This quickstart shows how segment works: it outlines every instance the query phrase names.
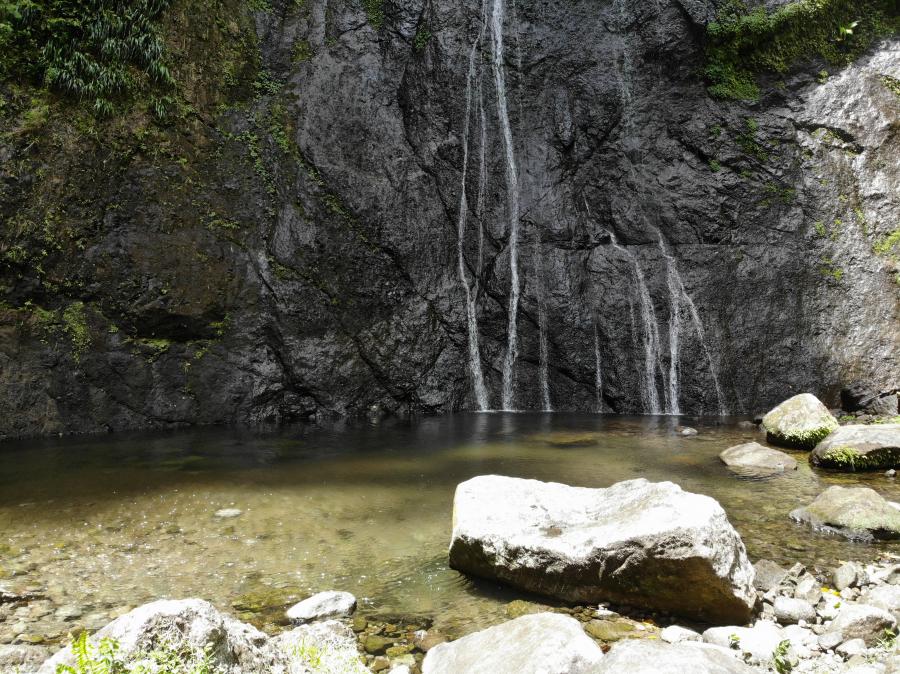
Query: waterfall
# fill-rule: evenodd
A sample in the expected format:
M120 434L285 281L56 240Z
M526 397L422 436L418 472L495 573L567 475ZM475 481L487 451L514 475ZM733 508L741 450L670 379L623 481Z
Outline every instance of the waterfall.
M475 397L479 410L484 411L489 408L488 400L481 363L475 296L467 278L464 251L465 233L468 209L467 192L468 157L470 120L472 97L472 84L476 73L475 60L476 53L483 39L485 28L483 19L479 33L470 51L466 85L465 115L462 140L463 157L457 229L458 270L460 282L464 290L466 306L469 355L469 365ZM481 160L482 164L484 160L483 131L482 134ZM479 237L479 268L481 261L481 237ZM479 183L479 203L482 199L481 187ZM475 279L475 288L477 292L477 273ZM479 232L481 232L481 224L479 220ZM480 172L484 170L482 165Z
M541 394L542 411L552 412L553 410L550 398L548 366L548 346L546 304L544 294L544 284L545 280L542 257L540 251L540 245L538 242L533 249L533 264L537 281L536 292L538 311L539 345L539 382Z
M603 413L602 392L603 383L602 372L602 367L597 324L597 317L595 313L593 321L593 339L595 366L595 387L596 409L597 413Z
M519 188L512 136L508 113L504 65L503 29L505 9L504 0L493 0L491 19L492 49L492 64L497 100L497 111L502 134L504 152L509 224L510 290L508 311L507 346L502 369L502 406L504 410L514 410L514 369L517 358L517 317L519 301L518 245L519 203Z
M666 260L666 277L670 300L669 333L669 379L666 409L669 414L677 415L681 414L679 401L680 395L680 349L679 341L681 330L681 304L677 288L683 286L673 259L666 254L661 234L659 240L661 250Z
M642 321L644 328L643 340L644 350L645 412L652 414L662 414L656 382L656 371L660 368L659 337L655 311L643 273L639 263L632 253L624 247L617 243L614 235L610 232L611 240L613 247L622 252L630 261L638 290Z
M681 329L680 310L682 302L687 307L691 322L707 360L708 369L716 392L719 414L724 415L728 414L715 365L705 337L705 331L696 306L687 291L679 274L674 256L668 250L661 232L657 230L659 248L666 261L667 269L667 281L671 298L670 335L670 379L669 384L670 398L673 402L672 414L681 414L678 408L679 382L678 374L679 370L679 340Z

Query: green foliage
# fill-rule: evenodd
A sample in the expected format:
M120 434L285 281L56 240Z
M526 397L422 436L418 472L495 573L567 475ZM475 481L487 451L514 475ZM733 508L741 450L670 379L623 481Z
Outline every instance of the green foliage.
M873 249L876 254L887 256L895 259L900 252L900 227L875 243Z
M314 55L313 50L308 40L302 39L294 43L292 54L292 62L296 64L310 61Z
M120 644L114 639L103 637L95 647L85 631L77 637L72 639L71 646L75 661L74 665L58 665L54 674L217 674L219 670L212 664L212 644L200 651L183 642L180 647L167 642L156 645L152 651L141 653L139 662L129 662L120 653Z
M416 34L414 38L413 45L415 51L420 52L424 51L424 50L432 36L431 32L427 25L422 24L418 26Z
M881 76L881 83L887 88L896 96L900 99L900 81L896 78L886 75Z
M85 305L81 302L74 302L67 307L63 312L63 328L71 340L73 357L76 362L80 362L80 360L91 344L91 338L85 314Z
M715 172L719 172L721 169L721 163L714 159L709 160L709 166L712 171Z
M82 632L77 638L73 638L71 648L75 658L75 665L57 665L56 674L129 674L130 671L118 654L119 644L114 640L107 638L101 639L96 649L91 643L87 632Z
M821 238L826 238L828 234L827 228L822 220L814 222L814 228L817 236Z
M821 260L821 265L819 269L820 273L825 277L838 283L842 281L844 272L840 267L836 265L832 259L828 257L823 257Z
M792 671L793 667L787 656L791 646L790 640L782 640L773 651L772 656L774 667L778 674L788 674Z
M164 50L156 23L170 0L0 0L0 77L43 83L52 90L85 102L97 116L111 116L120 104L139 94L146 93L152 96L151 110L164 117L172 100L167 94L176 83L164 61Z
M374 29L379 30L384 24L384 18L385 20L383 0L362 0L362 5L369 23Z
M795 62L820 56L833 64L845 64L860 55L877 37L896 31L900 26L897 3L893 0L799 0L768 11L761 5L750 11L741 0L731 0L721 8L716 21L707 26L706 66L704 74L709 84L709 93L716 98L739 100L757 100L760 94L755 75L765 72L784 73Z

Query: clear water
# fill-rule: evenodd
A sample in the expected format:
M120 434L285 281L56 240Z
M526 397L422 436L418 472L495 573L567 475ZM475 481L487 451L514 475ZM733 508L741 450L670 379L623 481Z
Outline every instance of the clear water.
M504 604L521 595L488 583L471 581L446 567L453 492L458 482L479 474L497 473L600 488L631 477L674 481L686 489L718 498L744 539L752 561L764 556L785 563L831 565L838 560L875 558L885 545L853 544L813 533L787 519L788 512L834 483L865 483L891 499L900 499L900 486L880 474L844 476L811 470L802 454L798 472L768 480L744 480L729 473L716 457L721 450L755 435L734 425L685 419L700 430L700 436L683 438L672 433L675 418L629 418L583 415L490 413L425 419L412 423L289 428L271 432L211 430L0 443L0 565L8 576L0 584L39 588L54 603L28 627L31 632L64 636L70 625L54 615L56 605L73 605L107 613L157 598L198 596L240 614L251 597L271 593L277 609L261 623L280 613L278 603L333 587L358 595L363 614L428 619L450 634L460 634L504 619ZM213 513L226 506L244 510L240 517L221 521ZM18 618L0 613L0 635Z

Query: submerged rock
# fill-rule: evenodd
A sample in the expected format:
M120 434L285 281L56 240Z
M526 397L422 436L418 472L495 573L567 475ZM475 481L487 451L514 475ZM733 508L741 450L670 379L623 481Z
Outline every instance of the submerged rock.
M422 666L423 674L547 674L593 674L604 656L600 647L584 633L578 621L570 617L552 613L542 613L522 617L466 636L456 641L437 645L428 651Z
M711 498L686 492L671 482L653 483L640 479L622 482L605 489L576 488L561 484L497 476L481 476L458 485L454 502L453 532L449 554L451 568L506 582L526 590L578 602L615 601L713 622L746 622L756 599L752 584L754 574L741 540L718 503Z
M795 396L781 403L763 417L762 425L766 432L768 441L773 444L800 449L810 449L839 427L838 421L816 397L808 393L804 393Z
M720 453L719 457L732 471L740 475L749 476L766 476L797 469L797 461L785 453L762 445L754 441L729 448Z
M755 670L739 660L726 648L703 643L685 642L670 644L644 640L629 640L617 643L604 658L599 667L594 670L595 674L661 674L665 672L680 672L684 674L752 674Z
M296 604L287 610L286 615L288 619L295 623L302 623L325 618L351 615L356 607L357 601L354 595L346 592L334 591L327 591L318 593Z
M816 445L809 459L814 465L852 471L894 468L900 466L900 424L875 424L873 425L848 425L840 428Z
M871 488L832 486L823 492L810 504L791 512L790 517L799 522L808 524L816 529L835 533L851 539L867 540L876 539L893 539L900 538L900 510L897 505L886 500Z
M242 515L243 511L237 508L224 508L218 510L214 513L214 517L221 519L230 519L238 517Z

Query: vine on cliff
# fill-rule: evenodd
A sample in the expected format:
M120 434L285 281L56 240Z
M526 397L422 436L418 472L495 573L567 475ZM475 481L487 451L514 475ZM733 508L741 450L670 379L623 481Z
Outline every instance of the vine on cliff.
M848 63L860 55L877 37L900 31L900 5L894 0L798 0L768 12L763 6L749 11L741 0L731 0L720 11L716 21L707 26L706 66L704 71L711 95L718 98L740 100L757 100L760 93L756 78L759 73L769 72L784 73L797 61L819 57L838 65Z
M175 83L164 61L164 49L156 22L170 0L0 0L0 77L43 84L54 91L86 102L98 116L110 116L119 104L138 94L148 94L151 98L151 109L159 116L164 116L172 100L169 94Z

